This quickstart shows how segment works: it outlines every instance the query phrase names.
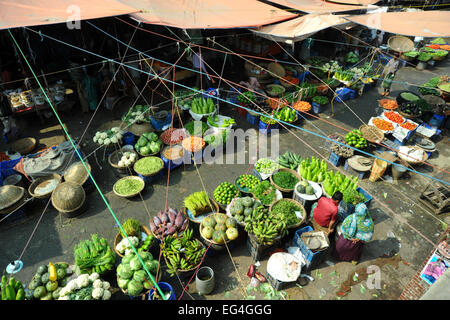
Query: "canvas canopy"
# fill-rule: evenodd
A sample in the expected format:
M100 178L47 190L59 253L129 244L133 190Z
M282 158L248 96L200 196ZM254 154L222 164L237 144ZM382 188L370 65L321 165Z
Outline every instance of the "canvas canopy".
M357 10L363 10L368 8L366 6L350 5L334 3L321 0L269 0L271 2L291 8L301 11L309 13L336 13Z

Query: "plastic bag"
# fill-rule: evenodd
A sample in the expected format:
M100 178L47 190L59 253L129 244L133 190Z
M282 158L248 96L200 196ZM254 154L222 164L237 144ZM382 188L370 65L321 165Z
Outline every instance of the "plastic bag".
M380 159L376 159L373 164L372 167L370 177L369 176L369 181L374 182L381 178L385 172L387 168L388 164L387 162Z

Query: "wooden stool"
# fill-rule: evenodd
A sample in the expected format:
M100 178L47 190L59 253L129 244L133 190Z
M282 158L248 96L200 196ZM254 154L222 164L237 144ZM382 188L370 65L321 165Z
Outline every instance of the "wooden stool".
M346 158L344 166L344 170L350 173L356 173L357 177L358 175L359 180L362 180L366 174L370 172L371 171L359 171L354 169L348 165L348 161Z

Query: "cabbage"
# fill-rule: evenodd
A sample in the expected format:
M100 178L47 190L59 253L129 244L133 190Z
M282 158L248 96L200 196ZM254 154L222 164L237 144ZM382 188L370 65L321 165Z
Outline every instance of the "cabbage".
M122 259L122 264L129 264L133 257L134 257L134 252L133 254L129 254L124 256Z
M132 271L134 271L138 270L142 268L142 266L141 262L140 262L138 257L133 257L130 262L130 267Z
M133 273L133 272L129 265L123 265L121 269L118 272L118 274L119 278L124 279L130 279L132 277Z
M143 282L145 280L146 272L143 270L138 270L136 271L135 271L133 276L133 280L140 282Z
M153 258L151 254L147 252L143 251L139 252L139 254L141 258L144 262L153 260Z
M139 295L142 291L143 289L143 285L142 283L135 280L131 280L128 284L127 287L127 291L129 295L135 296Z
M117 283L119 287L120 288L124 290L128 289L127 288L127 286L130 281L129 279L124 279L118 278L117 281Z
M156 274L158 269L158 267L159 265L157 260L153 260L150 262L150 266L149 270L152 275Z

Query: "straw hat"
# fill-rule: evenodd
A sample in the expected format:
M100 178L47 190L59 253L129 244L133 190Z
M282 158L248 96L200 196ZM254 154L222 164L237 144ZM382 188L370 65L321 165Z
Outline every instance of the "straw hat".
M37 142L35 138L31 137L27 137L27 138L20 139L13 143L12 148L14 151L19 153L23 155L23 154L27 154L34 150L36 146Z
M410 51L414 49L414 42L408 38L403 36L395 35L397 36L393 36L388 39L387 43L390 49L397 52L405 52Z
M13 205L19 201L23 196L25 191L25 189L21 187L12 185L8 185L0 187L0 210L7 208Z
M64 179L66 182L70 182L81 186L82 185L86 182L89 177L89 174L81 161L79 161L74 163L65 171L64 175ZM87 168L91 171L91 167L89 163L86 163Z
M273 62L268 64L268 69L271 73L276 75L280 77L284 77L286 74L284 67L279 64L280 63Z
M347 160L348 161L348 165L357 171L363 172L370 171L373 163L373 160L370 159L359 155L355 155Z
M52 204L59 212L68 213L78 210L84 203L86 195L84 189L80 185L69 182L63 182L58 185L53 192L51 198Z

